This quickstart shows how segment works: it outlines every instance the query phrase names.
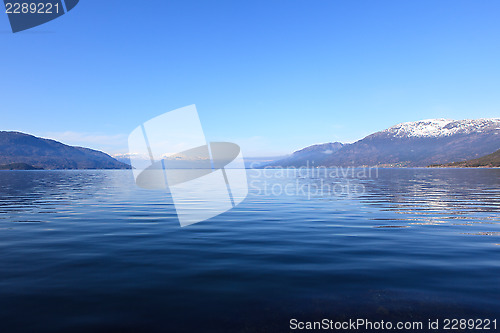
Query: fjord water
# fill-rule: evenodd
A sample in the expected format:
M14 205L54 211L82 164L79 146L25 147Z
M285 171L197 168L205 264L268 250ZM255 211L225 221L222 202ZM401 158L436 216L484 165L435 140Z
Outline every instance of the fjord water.
M340 320L363 318L388 321L458 318L500 318L500 169L381 169L371 175L349 174L283 174L276 170L249 170L250 193L245 201L232 210L210 220L183 228L179 226L172 201L165 192L137 189L130 171L0 171L0 332L288 332L290 319L309 321L325 318ZM320 185L331 191L318 191Z

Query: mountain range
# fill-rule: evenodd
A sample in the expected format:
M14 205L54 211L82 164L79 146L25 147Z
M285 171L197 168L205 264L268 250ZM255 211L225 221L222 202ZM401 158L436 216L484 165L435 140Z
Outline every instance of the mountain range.
M25 133L15 132L0 131L0 169L21 169L25 170L34 169L128 169L130 166L118 161L105 153L87 148L70 146L64 144L53 140L36 137Z
M500 118L465 120L432 119L413 122L402 123L372 134L352 144L344 144L336 142L310 146L295 152L287 158L272 162L267 166L276 167L325 166L376 166L399 167L423 167L435 164L443 164L474 159L493 153L500 148Z
M402 123L372 134L354 143L346 144L335 142L314 145L301 149L286 157L272 161L260 158L251 161L254 165L275 167L356 166L417 167L434 166L499 166L500 132L500 118L465 120L433 119ZM39 169L129 169L130 166L102 152L88 148L69 146L53 140L36 137L25 133L0 131L0 169L20 169L24 170Z

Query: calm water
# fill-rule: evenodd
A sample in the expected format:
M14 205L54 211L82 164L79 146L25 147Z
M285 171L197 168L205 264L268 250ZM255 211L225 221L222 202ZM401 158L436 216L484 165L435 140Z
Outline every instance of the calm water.
M287 175L250 170L251 189L248 198L236 208L208 221L180 229L171 199L162 192L137 189L129 171L0 171L0 332L288 332L290 318L302 320L364 318L389 321L443 318L500 318L500 170L429 169L381 169L377 176ZM329 187L330 191L317 191L320 185Z

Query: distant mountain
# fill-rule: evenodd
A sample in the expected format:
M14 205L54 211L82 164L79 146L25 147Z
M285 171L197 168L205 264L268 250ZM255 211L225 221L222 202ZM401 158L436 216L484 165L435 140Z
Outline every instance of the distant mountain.
M371 166L375 165L382 166L427 166L433 164L440 164L477 158L493 152L500 148L500 118L493 119L459 120L433 119L399 124L379 132L370 135L352 144L347 144L330 154L319 153L312 153L307 156L308 161L314 160L316 166ZM303 159L293 165L286 159L271 163L272 166L300 166L305 165ZM314 149L312 145L302 150Z
M293 154L283 159L281 159L276 162L269 163L268 165L273 166L291 167L310 166L322 165L323 162L332 154L340 150L344 145L339 142L334 142L332 143L318 144L310 146L294 152Z
M445 164L435 165L431 165L431 167L500 167L500 149L495 152L479 158L466 161L456 162Z
M126 169L131 167L114 159L110 156L102 152L86 148L69 146L53 140L40 138L30 135L18 132L10 132L0 131L0 164L7 168L13 164L24 164L30 167L48 169ZM17 168L22 168L22 165L17 165Z
M268 164L274 161L279 160L286 158L286 154L281 156L276 156L256 157L244 157L244 163L246 168L259 168Z
M111 156L116 160L129 166L131 166L131 163L130 158L128 154L115 154Z

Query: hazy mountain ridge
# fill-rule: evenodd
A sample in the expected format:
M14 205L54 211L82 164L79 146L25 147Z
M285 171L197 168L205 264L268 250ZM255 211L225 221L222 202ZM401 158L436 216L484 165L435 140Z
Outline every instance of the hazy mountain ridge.
M69 146L54 140L40 138L25 133L0 131L0 165L20 164L26 164L35 168L52 169L126 169L130 167L125 164L118 161L105 153L87 148Z
M345 145L339 142L334 142L332 143L318 144L307 147L296 151L291 155L285 158L269 164L267 165L274 166L282 166L284 167L309 165L310 166L316 165L320 165L332 154L340 150Z
M434 164L441 164L474 159L492 153L500 148L500 117L490 119L462 120L432 119L399 124L372 134L354 143L345 145L330 154L301 154L302 150L309 152L312 146L298 151L292 155L297 163L292 164L286 159L272 163L271 166L306 166L305 161L315 161L314 166L397 166L422 167ZM313 163L309 162L309 167Z

